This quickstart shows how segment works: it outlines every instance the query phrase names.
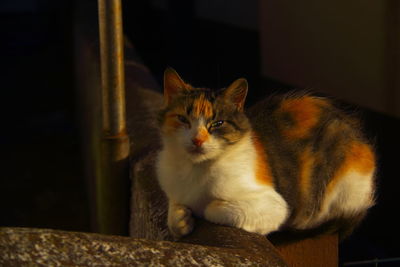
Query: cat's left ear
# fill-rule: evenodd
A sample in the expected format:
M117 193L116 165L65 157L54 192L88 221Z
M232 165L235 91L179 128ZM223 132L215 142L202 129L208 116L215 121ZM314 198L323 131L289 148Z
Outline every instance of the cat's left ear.
M248 83L246 79L242 78L240 78L233 82L229 87L225 89L223 94L225 98L227 98L237 106L238 110L242 111L244 107L244 105L248 90Z
M175 70L169 67L165 70L164 75L164 94L165 104L169 104L174 97L182 91L186 90L190 90L191 86L183 81L183 80Z

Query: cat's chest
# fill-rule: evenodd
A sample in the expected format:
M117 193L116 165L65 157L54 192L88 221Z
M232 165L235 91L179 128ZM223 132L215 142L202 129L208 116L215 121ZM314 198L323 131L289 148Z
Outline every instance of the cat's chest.
M183 163L178 166L175 166L175 170L172 170L169 177L165 177L167 181L164 184L164 188L168 195L177 202L190 207L197 215L201 216L205 207L209 202L218 197L217 190L215 190L217 186L219 177L215 174L210 166L204 166L205 164L198 166L185 166Z
M243 157L226 157L225 159L215 162L208 162L200 164L192 164L187 162L174 159L169 156L160 159L161 167L159 175L160 183L168 197L179 203L189 206L196 214L201 216L206 205L214 199L231 199L242 196L251 186L254 180L253 176L254 172L252 168L253 164Z

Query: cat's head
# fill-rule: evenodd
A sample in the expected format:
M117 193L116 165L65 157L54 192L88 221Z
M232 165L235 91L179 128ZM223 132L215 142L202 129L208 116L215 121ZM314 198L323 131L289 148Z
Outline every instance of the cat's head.
M243 111L245 99L247 94L248 86L246 79L238 79L226 88L215 92L208 89L200 88L195 88L184 82L176 72L169 67L164 74L164 95L165 107L160 114L160 123L163 140L170 147L182 153L194 162L200 162L215 158L222 154L224 150L240 141L250 130L250 124L246 116Z

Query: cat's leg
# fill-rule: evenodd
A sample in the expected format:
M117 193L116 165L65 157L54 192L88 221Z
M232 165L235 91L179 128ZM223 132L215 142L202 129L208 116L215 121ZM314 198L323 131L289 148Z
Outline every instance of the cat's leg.
M278 230L285 221L288 215L288 209L285 201L274 189L269 189L264 191L250 194L246 193L247 197L245 198L230 200L213 200L206 208L204 214L206 219L215 223L237 227L245 230L251 232L259 233L264 235L274 231Z
M194 221L193 219L191 210L187 207L183 205L175 203L176 202L170 201L169 200L168 217L168 226L170 230L174 237L178 238L185 235L189 234L193 229Z

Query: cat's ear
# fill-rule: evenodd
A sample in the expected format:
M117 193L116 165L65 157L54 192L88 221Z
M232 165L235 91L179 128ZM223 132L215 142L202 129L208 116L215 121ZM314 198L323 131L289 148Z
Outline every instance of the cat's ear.
M242 111L244 107L245 100L247 95L248 87L248 83L246 79L242 78L240 78L233 82L229 87L225 89L223 93L224 97L228 99L232 102L237 106L238 110Z
M169 104L174 96L176 96L180 91L185 90L189 90L191 86L183 81L182 79L175 70L169 67L165 70L164 75L164 99L166 104Z

